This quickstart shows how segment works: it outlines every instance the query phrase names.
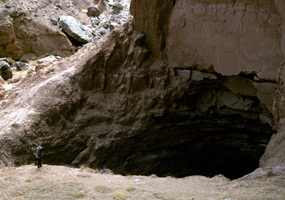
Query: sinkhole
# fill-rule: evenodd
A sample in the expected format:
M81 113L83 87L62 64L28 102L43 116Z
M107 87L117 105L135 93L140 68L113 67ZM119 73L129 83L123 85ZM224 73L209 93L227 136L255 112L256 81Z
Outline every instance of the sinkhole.
M149 118L145 129L137 132L131 136L119 138L110 145L108 149L98 149L97 160L93 165L97 167L106 167L119 174L148 175L154 174L161 177L169 176L178 177L184 177L192 175L202 175L210 177L221 174L230 179L234 179L239 178L255 170L259 165L259 161L265 150L266 146L274 132L272 115L267 109L265 105L261 104L258 97L239 94L232 91L219 82L209 82L204 84L200 83L182 94L179 98L173 99L165 97L165 110L161 116L153 116Z

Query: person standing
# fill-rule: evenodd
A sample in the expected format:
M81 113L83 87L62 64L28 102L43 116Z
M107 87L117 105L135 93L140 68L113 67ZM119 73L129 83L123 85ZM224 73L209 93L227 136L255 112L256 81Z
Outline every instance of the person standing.
M41 154L42 147L40 146L38 146L36 152L35 156L36 156L38 168L42 167L41 160L42 155Z

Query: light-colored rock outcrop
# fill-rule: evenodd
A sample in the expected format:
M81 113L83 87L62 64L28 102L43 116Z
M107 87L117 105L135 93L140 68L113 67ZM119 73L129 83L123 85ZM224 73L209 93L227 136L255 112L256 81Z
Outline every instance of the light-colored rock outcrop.
M256 73L258 77L269 80L276 80L278 68L282 58L279 44L280 40L279 26L281 22L280 17L274 8L274 2L261 1L260 5L254 3L250 3L241 1L232 1L222 2L181 0L176 3L173 9L170 18L169 29L167 40L167 54L170 61L171 65L187 68L198 65L206 69L210 66L214 66L215 71L223 75L232 75Z
M9 9L5 8L0 8L1 18L0 28L1 30L0 35L1 39L0 46L0 57L11 57L18 60L25 56L29 54L35 56L41 56L53 54L65 57L70 55L74 53L72 46L67 37L56 27L51 25L49 18L45 16L41 18L36 16L39 14L34 10L24 4L22 10L21 9L22 14L17 17L11 17L9 14Z
M71 16L62 16L59 18L59 22L61 27L65 33L79 42L86 43L91 42L92 38L93 38L92 31L92 30L88 28L88 27L81 24L78 20Z

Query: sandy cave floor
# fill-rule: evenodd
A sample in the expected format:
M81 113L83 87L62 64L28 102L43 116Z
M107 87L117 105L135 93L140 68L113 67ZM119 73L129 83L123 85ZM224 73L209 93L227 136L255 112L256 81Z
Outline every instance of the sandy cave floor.
M94 170L87 168L72 168L65 166L57 166L45 165L39 169L33 165L28 165L19 167L7 167L0 169L0 200L9 200L13 199L18 200L50 200L63 200L80 199L87 200L91 199L110 200L177 200L235 200L239 199L246 200L285 200L285 175L266 177L258 177L248 180L244 180L240 179L232 181L227 179L221 175L210 178L199 176L191 176L183 178L175 178L171 177L159 178L154 175L150 176L125 176L110 174L102 174Z

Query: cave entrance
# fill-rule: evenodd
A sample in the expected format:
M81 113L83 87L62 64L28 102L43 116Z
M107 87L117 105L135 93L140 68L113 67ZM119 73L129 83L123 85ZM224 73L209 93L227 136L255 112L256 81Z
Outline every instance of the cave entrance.
M212 177L219 174L223 174L226 178L235 179L241 177L253 171L258 167L260 158L263 154L268 143L273 133L273 117L264 104L261 104L258 98L253 95L244 95L232 91L223 85L223 79L192 83L187 91L164 98L164 110L162 114L148 117L146 129L127 137L118 138L109 150L105 150L109 156L107 161L105 159L96 163L96 167L108 167L115 173L123 174L144 175L148 175L155 174L163 177L167 176L182 177L193 175L201 175Z
M245 120L244 118L233 115L227 117L220 115L206 116L190 123L165 124L163 127L157 126L136 137L129 140L126 144L132 144L130 155L126 159L122 166L113 171L125 174L135 174L148 175L155 174L162 177L168 176L181 177L192 175L202 175L211 177L222 173L226 178L235 179L254 171L259 166L259 160L263 153L272 133L271 127L254 120ZM145 133L152 135L147 138L143 136Z

